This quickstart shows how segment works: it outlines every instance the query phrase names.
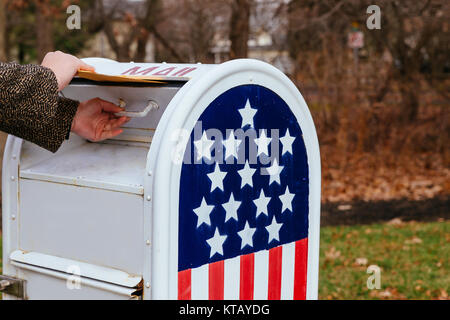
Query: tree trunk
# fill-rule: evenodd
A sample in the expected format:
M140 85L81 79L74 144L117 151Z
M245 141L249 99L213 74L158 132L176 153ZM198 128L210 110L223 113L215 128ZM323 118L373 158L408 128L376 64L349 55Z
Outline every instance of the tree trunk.
M139 37L138 35L137 43L137 47L134 59L135 62L145 62L145 60L147 52L146 53L147 44L149 37L149 33L148 31L144 29L145 30L141 30Z
M53 35L52 18L48 10L48 3L45 1L36 1L36 21L37 43L37 50L38 60L40 63L48 52L54 51Z
M0 61L4 62L8 60L7 56L6 43L7 43L6 38L6 14L5 10L6 5L5 0L0 0Z
M247 44L249 36L249 22L250 16L251 0L233 0L231 7L232 9L231 17L230 22L230 30L229 39L231 43L229 55L229 59L246 58L248 55L248 46Z
M402 101L402 114L401 116L402 122L410 123L415 121L418 115L419 105L417 89L420 87L415 84L410 82L412 79L402 79L399 84Z

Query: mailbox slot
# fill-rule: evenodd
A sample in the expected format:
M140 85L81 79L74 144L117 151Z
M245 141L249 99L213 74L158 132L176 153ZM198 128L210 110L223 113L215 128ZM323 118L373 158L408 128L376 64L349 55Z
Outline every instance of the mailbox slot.
M20 177L24 179L38 180L75 186L96 188L141 195L143 194L143 178L148 150L148 145L131 145L123 143L90 143L72 134L70 139L71 143L63 147L54 154L39 148L32 144L25 141L22 152L22 161L20 169Z
M122 100L126 105L126 115L131 115L132 119L123 126L124 133L106 142L120 141L141 142L150 143L160 119L167 106L177 92L187 82L183 81L173 81L153 83L126 83L96 82L88 80L76 78L71 83L62 93L63 96L80 101L85 101L97 97L119 105ZM145 111L145 107L149 106L149 102L153 102L152 107Z

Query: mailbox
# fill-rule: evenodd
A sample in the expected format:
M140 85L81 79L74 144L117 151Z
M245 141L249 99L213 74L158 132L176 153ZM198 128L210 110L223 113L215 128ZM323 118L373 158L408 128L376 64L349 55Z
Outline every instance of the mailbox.
M4 299L313 299L317 299L320 201L320 156L315 127L304 99L294 84L280 71L268 64L250 59L234 60L219 65L122 63L100 58L87 58L86 62L96 67L97 78L75 78L61 95L81 101L97 97L125 106L125 114L133 118L124 126L122 135L95 144L72 134L55 154L10 135L5 148L3 164L3 280Z

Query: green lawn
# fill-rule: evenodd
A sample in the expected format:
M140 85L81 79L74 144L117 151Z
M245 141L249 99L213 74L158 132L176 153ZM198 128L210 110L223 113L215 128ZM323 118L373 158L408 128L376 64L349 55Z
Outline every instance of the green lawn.
M3 253L2 248L2 243L1 230L0 232L0 274L2 274L2 251ZM0 300L2 300L2 294L0 294Z
M448 299L450 284L449 256L450 252L450 221L431 223L419 223L415 222L395 224L378 224L358 226L343 226L322 228L321 233L319 284L319 299ZM371 290L367 289L367 278L373 274L366 274L368 265L376 265L380 267L381 283L381 288Z
M375 224L371 225L355 226L326 227L321 229L320 267L319 276L319 299L448 299L450 284L449 256L450 252L450 221L427 223ZM369 276L366 272L369 265L378 265L381 270L381 289L368 290L366 282ZM0 271L2 258L0 254Z
M2 254L3 250L2 252L2 243L1 230L0 232L0 274L2 274L2 256L3 258ZM0 297L1 299L1 295Z

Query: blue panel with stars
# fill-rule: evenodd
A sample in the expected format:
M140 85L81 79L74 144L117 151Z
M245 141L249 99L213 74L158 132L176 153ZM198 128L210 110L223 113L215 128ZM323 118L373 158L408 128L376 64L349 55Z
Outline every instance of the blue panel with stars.
M201 125L201 133L192 131L182 166L179 199L179 271L200 266L205 264L271 248L306 238L308 234L308 205L309 187L307 155L301 129L294 115L287 104L275 93L269 89L258 85L242 85L230 89L219 96L207 107L198 120ZM245 136L239 136L239 132L244 132ZM249 134L253 130L254 135Z

